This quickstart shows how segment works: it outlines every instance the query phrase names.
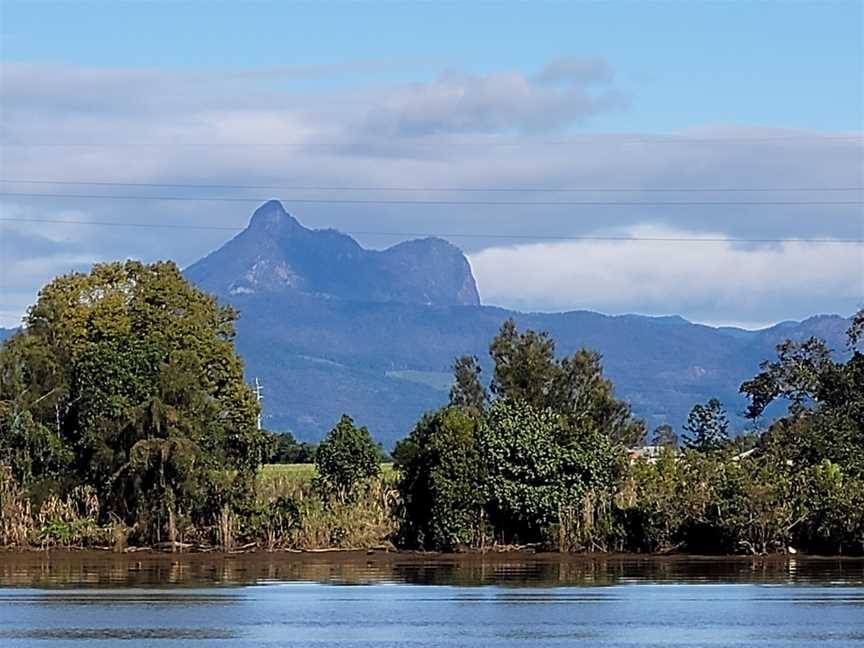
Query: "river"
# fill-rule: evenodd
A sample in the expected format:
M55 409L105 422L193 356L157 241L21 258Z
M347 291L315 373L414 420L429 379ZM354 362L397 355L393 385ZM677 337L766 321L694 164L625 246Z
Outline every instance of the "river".
M98 553L0 554L0 647L38 646L48 648L96 646L155 647L263 646L368 647L508 647L565 646L650 648L655 646L778 648L816 645L835 648L864 645L864 561L835 559L747 560L680 558L597 558L546 556L457 557L330 555L147 556Z

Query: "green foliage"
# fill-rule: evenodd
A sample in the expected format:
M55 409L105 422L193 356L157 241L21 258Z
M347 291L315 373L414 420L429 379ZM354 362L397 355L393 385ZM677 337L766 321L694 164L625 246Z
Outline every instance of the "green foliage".
M294 498L286 495L280 495L273 500L259 504L244 512L245 532L246 539L262 539L270 551L278 547L292 546L293 535L301 526L301 515L299 507Z
M456 359L453 365L454 381L450 390L449 399L450 405L460 407L471 407L482 411L488 399L488 395L480 380L481 369L476 357L470 356L463 356Z
M562 516L582 508L586 495L611 491L616 455L608 438L597 430L573 428L566 417L547 409L539 410L526 403L498 399L484 414L473 408L448 407L423 418L407 440L396 451L402 476L400 486L405 512L404 539L408 544L430 548L452 548L459 545L480 546L490 539L504 543L541 542L548 538L550 526L561 523Z
M864 309L860 309L852 318L852 321L848 329L847 334L848 341L847 346L852 351L856 350L864 337Z
M548 409L539 410L524 402L513 403L499 400L490 408L481 440L481 447L486 467L489 498L487 504L496 533L505 541L537 542L542 539L545 530L549 525L559 521L562 510L577 506L586 491L610 489L612 482L614 455L608 439L590 428L585 429L571 428L567 418Z
M480 546L485 540L484 516L485 494L485 469L480 448L480 438L483 423L479 413L475 409L448 407L426 416L419 422L406 441L400 444L395 453L401 474L399 485L405 513L401 536L408 545L431 548L450 549L460 545Z
M78 484L92 484L103 506L102 515L113 514L130 523L145 517L148 523L138 526L143 536L158 539L164 530L172 535L176 516L184 512L204 522L215 514L202 506L219 470L233 473L232 487L242 488L268 452L268 438L256 429L257 401L243 381L243 366L233 347L235 312L188 284L173 263L142 264L134 261L96 265L89 274L75 273L59 277L44 287L25 318L24 328L4 345L0 357L0 460L16 466L17 476L28 489L48 484L48 493L62 494Z
M849 344L852 354L846 363L833 361L824 344L813 337L803 343L786 342L778 346L778 361L763 364L763 370L753 381L745 382L740 389L751 398L750 414L757 417L776 397L790 400L790 415L772 424L760 443L764 451L799 469L817 465L826 460L841 466L851 477L864 478L864 354L856 348L859 323L864 321L864 311L860 311L854 318L849 330Z
M503 325L490 344L489 352L494 364L494 371L491 387L492 393L498 397L515 401L523 401L537 408L542 408L549 405L560 370L555 358L555 343L546 333L529 330L524 333L519 333L513 320L509 318Z
M637 551L665 552L679 549L699 553L771 553L792 547L812 552L861 554L864 549L864 483L848 477L839 466L828 461L798 473L769 455L733 461L721 454L703 454L689 451L680 456L665 451L656 463L641 461L632 466L627 480L633 487L632 498L621 503L628 548Z
M269 464L309 464L314 463L317 450L317 445L303 442L298 442L290 432L279 433L273 434L273 445L274 449L268 460Z
M591 429L602 433L615 443L628 447L642 445L645 435L645 425L643 421L632 417L630 407L626 402L616 399L612 382L604 377L600 353L583 348L572 355L561 360L557 379L552 385L550 407L568 416L572 425L580 429Z
M797 541L815 552L835 554L864 552L864 480L848 476L842 467L824 459L821 463L809 467L799 476L797 493L806 516L796 530Z
M788 340L777 346L778 360L774 362L765 361L761 365L762 372L753 379L742 384L740 391L752 399L747 414L749 418L758 418L769 404L778 398L788 399L791 403L790 410L793 414L799 414L817 397L823 375L831 367L832 363L830 351L822 340L812 337L802 342Z
M652 438L652 445L667 448L677 448L679 441L678 436L670 425L664 424L659 426L654 430Z
M604 377L600 354L584 348L558 361L555 356L555 342L544 332L528 331L519 333L513 320L507 320L491 342L489 352L494 364L494 373L490 389L497 399L525 403L539 410L548 408L568 418L570 427L596 430L606 435L614 442L628 447L638 445L644 440L645 432L644 422L633 418L628 404L615 398L613 383ZM467 374L466 365L457 361L456 368Z
M356 486L363 481L379 474L380 453L365 427L357 428L349 416L343 415L337 424L320 444L316 453L315 462L318 472L319 483L323 489L336 494L340 501L344 502L351 496Z
M711 399L704 405L698 404L693 407L684 428L685 432L684 441L686 447L701 452L712 452L724 449L729 446L728 421L721 403L716 399Z

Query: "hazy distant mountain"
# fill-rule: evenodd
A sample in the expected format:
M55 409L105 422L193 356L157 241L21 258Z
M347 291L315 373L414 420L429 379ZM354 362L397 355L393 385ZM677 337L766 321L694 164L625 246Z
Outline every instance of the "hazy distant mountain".
M18 329L12 329L0 328L0 342L1 342L12 336Z
M818 316L799 323L784 323L759 332L695 325L679 317L607 316L586 310L554 314L519 313L481 305L467 259L455 246L438 239L410 241L379 252L362 249L351 237L332 230L308 230L286 213L279 202L268 202L256 211L248 228L215 252L186 269L187 277L240 309L237 345L246 362L248 376L260 378L264 386L265 423L273 430L290 430L303 440L319 440L344 411L366 426L387 447L406 434L421 414L446 402L451 361L460 354L477 354L488 373L487 343L507 317L515 318L519 326L545 330L553 334L562 355L586 345L603 353L606 372L615 382L617 390L652 427L667 422L679 428L693 404L717 397L727 405L734 426L743 427L744 400L737 393L740 383L756 373L760 361L773 357L775 344L789 337L800 339L815 333L841 351L848 321L838 316Z
M479 295L467 260L459 249L442 239L430 238L405 242L382 251L366 250L350 237L334 230L310 230L299 224L278 201L269 201L256 210L247 229L216 251L188 268L185 274L201 287L217 294L231 296L268 293L299 293L372 302L392 301L433 305L479 305Z

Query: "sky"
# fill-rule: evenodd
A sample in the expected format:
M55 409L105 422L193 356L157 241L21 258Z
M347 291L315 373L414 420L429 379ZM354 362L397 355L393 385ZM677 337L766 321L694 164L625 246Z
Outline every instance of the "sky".
M381 248L418 235L443 235L468 253L483 302L526 310L590 309L610 313L679 314L693 321L757 327L819 313L849 314L864 304L864 3L858 1L592 2L11 2L0 2L0 325L15 326L41 287L55 275L116 258L174 259L183 267L216 248L246 224L258 201L278 197L305 226L346 230L366 246Z

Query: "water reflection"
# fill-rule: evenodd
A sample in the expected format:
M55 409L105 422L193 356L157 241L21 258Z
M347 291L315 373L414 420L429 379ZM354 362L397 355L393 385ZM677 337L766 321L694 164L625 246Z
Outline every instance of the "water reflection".
M518 556L495 554L483 556L456 556L324 554L156 555L63 552L59 553L0 553L0 586L59 587L154 586L251 585L260 583L301 581L323 583L366 584L389 582L429 585L572 586L610 585L633 582L720 583L864 583L864 560L852 559L777 558L727 559L680 557L657 558L600 556L596 557L550 555Z
M84 552L59 554L0 554L0 647L5 648L79 648L84 645L141 648L179 645L199 648L315 645L319 648L403 647L422 648L519 648L572 645L602 648L708 648L803 648L818 644L823 648L861 648L864 637L864 560L705 560L682 558L528 556L292 555L120 555Z

